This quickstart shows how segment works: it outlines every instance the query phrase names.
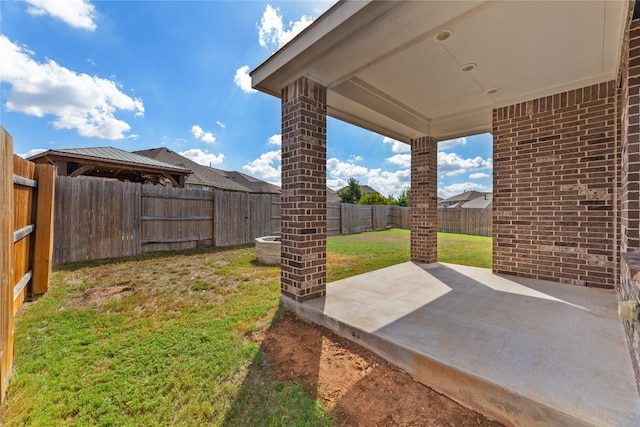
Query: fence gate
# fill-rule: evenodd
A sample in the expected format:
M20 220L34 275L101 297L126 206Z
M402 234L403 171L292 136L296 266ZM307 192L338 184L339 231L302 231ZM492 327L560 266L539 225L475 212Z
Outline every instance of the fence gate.
M26 297L45 293L48 288L49 277L51 272L53 243L53 199L55 184L55 171L53 165L36 165L13 154L13 142L10 134L0 125L0 228L1 232L0 239L0 400L4 400L10 377L13 361L14 316Z

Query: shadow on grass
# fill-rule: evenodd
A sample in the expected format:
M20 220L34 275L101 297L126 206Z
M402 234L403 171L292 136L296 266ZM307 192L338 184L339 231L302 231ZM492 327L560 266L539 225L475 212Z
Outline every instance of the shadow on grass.
M136 255L85 261L81 261L53 266L53 271L73 271L84 268L102 265L108 265L134 261L139 261L170 258L177 256L184 256L226 252L241 249L253 247L254 243L221 247L211 246L189 249L154 252L148 252ZM265 264L261 264L252 262L253 265L265 266Z

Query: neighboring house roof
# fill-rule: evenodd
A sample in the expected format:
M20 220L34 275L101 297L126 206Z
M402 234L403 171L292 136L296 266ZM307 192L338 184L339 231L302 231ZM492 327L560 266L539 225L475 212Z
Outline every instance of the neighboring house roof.
M171 164L189 168L193 173L186 178L186 184L212 187L223 190L234 191L258 193L280 193L279 188L273 185L239 172L229 172L201 165L165 147L154 148L154 149L135 151L134 153Z
M337 191L334 190L328 187L327 188L327 203L339 203L339 196L337 195Z
M472 191L469 191L453 196L447 199L439 200L438 203L440 207L449 209L465 207L466 208L485 208L492 205L492 193Z
M380 194L378 191L367 185L364 185L360 184L360 187L362 194ZM348 188L348 186L346 186L338 190L338 192L344 189Z
M236 171L220 171L225 173L228 177L238 183L256 193L275 194L280 194L280 187L262 180L256 178L246 174Z
M464 202L461 207L464 208L469 208L484 209L492 207L492 193L484 193L484 197L480 197Z
M440 201L447 204L455 202L467 201L482 197L487 193L475 191L467 191L462 193Z
M87 160L96 159L94 160L110 161L117 163L156 168L160 169L185 173L189 173L190 169L160 161L112 147L95 147L93 148L53 149L40 153L29 158L28 160L32 161L56 155L66 157L70 159Z

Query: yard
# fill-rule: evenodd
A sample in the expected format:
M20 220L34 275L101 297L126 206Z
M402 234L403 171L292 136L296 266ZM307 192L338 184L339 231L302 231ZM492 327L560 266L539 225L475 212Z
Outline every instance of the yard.
M49 293L35 302L24 305L16 319L14 373L6 402L0 410L0 423L7 425L286 425L494 425L489 421L419 384L374 355L321 328L301 322L288 313L278 310L279 268L255 263L253 245L226 248L212 248L170 253L157 253L125 259L67 265L54 273ZM332 237L328 239L328 281L335 280L409 260L409 231L393 229L387 231ZM439 261L491 267L491 238L443 234L439 235ZM478 259L466 256L471 252L482 254Z

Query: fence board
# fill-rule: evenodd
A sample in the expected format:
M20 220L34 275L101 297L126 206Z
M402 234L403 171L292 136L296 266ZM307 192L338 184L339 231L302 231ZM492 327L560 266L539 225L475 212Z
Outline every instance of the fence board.
M491 236L492 230L492 209L466 208L452 208L444 209L438 209L438 231L445 232L467 234L486 236Z
M341 214L341 204L335 203L327 203L326 208L327 230L327 235L338 235L342 233Z
M268 194L249 194L250 208L250 218L249 222L250 228L250 240L253 241L257 237L273 235L271 216L272 197Z
M54 211L55 183L55 169L53 165L40 164L36 166L36 176L38 183L37 191L36 218L36 222L37 226L36 231L33 258L33 294L38 295L47 292L53 263L53 253Z
M216 191L215 206L215 223L214 227L216 231L215 238L215 246L224 246L248 243L250 240L249 224L250 207L247 193L232 192Z
M270 207L271 211L271 235L281 235L281 197L278 195L271 195L271 205Z
M214 241L213 213L214 209L214 193L209 191L175 188L152 185L143 185L142 190L142 201L140 217L141 225L141 245L144 252L185 249L213 245Z
M391 206L383 205L375 205L371 206L372 218L372 230L385 230L388 226L388 213L390 210Z
M141 184L108 180L90 177L71 177L57 176L54 209L54 245L53 258L55 264L140 254L139 237L140 210L139 206L140 190Z
M12 261L11 256L13 249L13 238L14 232L13 221L13 186L13 141L11 136L5 129L0 126L0 401L4 400L10 376L13 347L13 318L10 307L13 300Z
M24 286L19 293L16 288L23 277L32 276L32 257L31 253L34 240L34 233L29 233L18 240L14 242L13 253L13 275L12 280L14 288L12 314L15 314L25 299L29 290L29 286ZM14 182L14 230L20 230L35 224L36 219L34 205L35 188L31 184L25 185L20 183L21 180L16 180L19 182ZM31 181L35 180L35 164L24 159L16 155L13 155L13 174Z

